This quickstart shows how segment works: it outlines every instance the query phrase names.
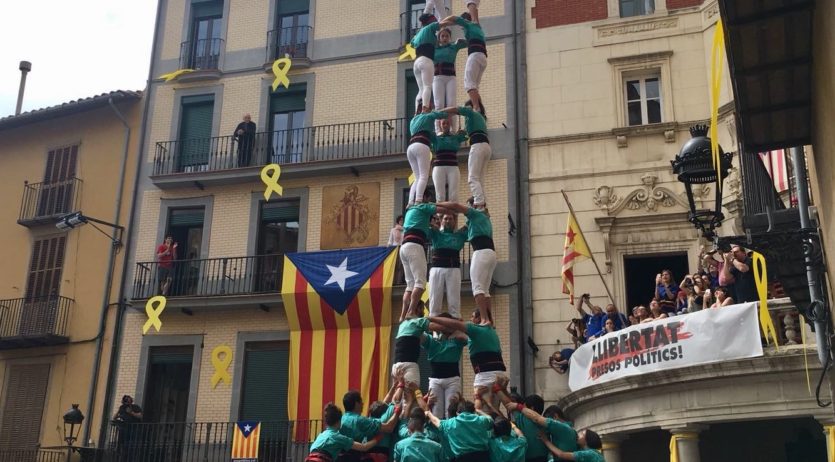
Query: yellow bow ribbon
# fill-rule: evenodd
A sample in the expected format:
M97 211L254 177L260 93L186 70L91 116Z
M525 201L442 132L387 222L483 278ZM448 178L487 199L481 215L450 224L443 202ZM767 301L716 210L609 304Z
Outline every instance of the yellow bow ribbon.
M401 62L409 60L416 60L416 49L410 44L412 43L408 43L404 45L405 51L401 53L398 59L398 62Z
M282 170L278 164L273 163L266 166L261 170L261 180L266 186L264 194L265 200L269 201L273 192L280 196L283 195L283 187L277 183Z
M179 70L159 76L160 79L164 79L165 82L168 82L174 79L183 74L193 72L195 71L192 69L179 69Z
M231 377L227 370L232 361L232 349L226 345L219 345L213 349L211 361L215 369L214 375L212 376L211 381L212 388L216 388L220 381L224 381L227 385L231 383Z
M679 462L679 458L678 441L688 439L697 439L699 434L692 432L686 432L682 433L677 433L672 435L670 442L670 462Z
M425 318L429 315L429 309L428 305L430 296L430 286L428 281L425 286L424 291L421 296L421 300L424 304L424 310L423 312Z
M766 261L762 254L754 252L752 257L753 273L760 302L759 311L759 318L762 330L767 343L770 343L769 338L773 338L775 349L778 345L778 338L774 324L768 311L767 296L767 270Z
M827 462L835 462L835 425L824 425L824 431L826 435L827 457Z
M290 81L287 75L292 65L291 59L287 57L276 59L271 67L275 78L272 84L272 91L275 92L279 85L283 85L285 88L289 88Z
M806 376L807 384L807 388L810 396L812 396L812 392L810 374L808 363L807 348L806 334L805 325L805 319L803 315L799 313L799 326L801 333L801 341L803 345L804 367Z
M148 318L142 329L144 336L149 330L153 326L158 333L162 326L162 322L159 317L166 307L166 298L163 296L154 296L147 301L145 307L145 311Z
M718 123L719 101L723 73L724 45L724 34L722 21L720 20L716 23L711 54L711 101L711 115L709 133L711 141L711 149L714 168L717 172L717 185L718 191L722 192L722 183L721 160L719 151L718 134Z

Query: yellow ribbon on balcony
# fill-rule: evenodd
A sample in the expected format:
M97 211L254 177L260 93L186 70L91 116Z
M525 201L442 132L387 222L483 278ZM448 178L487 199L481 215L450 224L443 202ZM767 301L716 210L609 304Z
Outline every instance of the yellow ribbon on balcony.
M232 349L227 345L219 345L213 349L211 360L215 370L214 374L211 379L212 388L216 388L220 381L224 381L227 385L231 383L231 377L227 370L232 361Z
M176 71L159 76L160 79L164 79L165 82L168 82L178 77L183 74L193 72L195 71L192 69L178 69Z
M162 321L159 317L166 307L166 297L162 296L154 296L147 301L145 307L146 314L148 318L142 329L143 335L147 334L151 327L154 327L157 332L159 332L162 326Z
M278 164L273 163L262 168L260 176L262 181L266 186L264 194L265 200L269 201L273 192L280 196L283 195L283 187L277 183L282 170Z
M694 439L698 439L698 433L692 432L683 432L679 433L672 434L669 447L670 453L670 462L679 462L680 459L678 447L678 440Z
M774 324L768 311L767 296L768 298L767 275L766 259L758 252L753 252L752 258L753 272L760 303L759 310L759 317L762 330L767 343L769 343L769 337L773 338L775 349L778 345L778 338Z
M279 85L283 85L285 88L289 88L290 81L287 75L293 65L290 58L285 56L284 58L280 58L275 60L272 66L272 71L275 77L275 78L272 84L272 92L276 91Z
M824 431L826 435L827 459L828 462L835 462L835 425L824 425Z
M416 60L416 49L410 44L412 43L408 43L404 45L405 52L401 53L398 59L398 62L401 62L409 60Z
M720 18L716 23L711 54L711 92L710 99L711 113L709 133L711 141L711 149L714 167L717 173L717 188L721 195L722 190L721 169L721 160L719 151L718 134L718 124L719 102L723 72L724 49L725 49L723 24Z

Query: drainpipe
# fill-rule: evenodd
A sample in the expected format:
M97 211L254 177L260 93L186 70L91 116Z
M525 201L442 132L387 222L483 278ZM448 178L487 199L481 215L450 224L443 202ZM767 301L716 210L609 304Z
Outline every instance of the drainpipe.
M532 362L528 360L528 348L526 339L533 336L532 313L530 229L529 190L527 95L527 70L525 30L526 16L525 2L517 1L513 3L512 17L514 30L513 37L514 48L513 65L516 70L514 100L515 105L514 134L516 149L516 198L518 214L518 227L517 248L518 256L517 269L520 283L517 287L518 295L517 317L519 324L520 372L520 388L526 394L535 393L534 373Z
M814 322L819 360L825 368L830 352L827 335L828 331L828 319L826 311L826 306L819 283L819 270L813 264L811 255L806 255L805 259L806 263L807 275L811 304L809 308L809 316ZM814 229L810 218L809 209L808 181L805 160L802 147L792 147L790 151L796 179L798 207L801 227L803 229Z

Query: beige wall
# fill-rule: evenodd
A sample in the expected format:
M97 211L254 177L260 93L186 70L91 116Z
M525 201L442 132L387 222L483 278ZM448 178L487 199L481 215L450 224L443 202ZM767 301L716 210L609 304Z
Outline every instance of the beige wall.
M106 107L0 132L0 143L4 147L0 167L0 192L6 200L6 206L0 208L0 239L4 244L3 264L0 268L0 299L23 298L25 293L33 242L40 237L61 234L52 223L28 228L17 224L24 181L35 183L43 180L47 150L79 142L77 175L82 181L79 210L92 217L111 222L115 221L115 198L121 181L118 176L123 144L123 127L110 108ZM85 416L94 419L92 437L96 439L104 391L115 308L111 308L103 340L104 348L95 410L87 403L96 337L98 330L110 244L107 238L88 225L66 233L66 248L59 295L73 299L68 326L69 341L83 343L44 348L0 350L0 385L6 383L7 366L14 364L37 362L50 364L51 368L40 443L45 446L63 444L63 415L72 403L78 403ZM130 214L142 105L141 100L117 105L133 127L119 222L125 226ZM110 301L118 298L124 252L117 256Z

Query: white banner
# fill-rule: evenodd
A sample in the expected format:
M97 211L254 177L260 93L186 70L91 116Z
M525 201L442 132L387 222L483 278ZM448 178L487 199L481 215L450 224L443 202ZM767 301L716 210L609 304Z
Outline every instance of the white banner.
M569 372L569 386L572 391L624 377L642 374L649 372L742 358L755 357L763 354L758 321L758 302L753 302L714 309L706 309L695 313L672 317L632 326L606 335L583 345L575 351L571 358Z

